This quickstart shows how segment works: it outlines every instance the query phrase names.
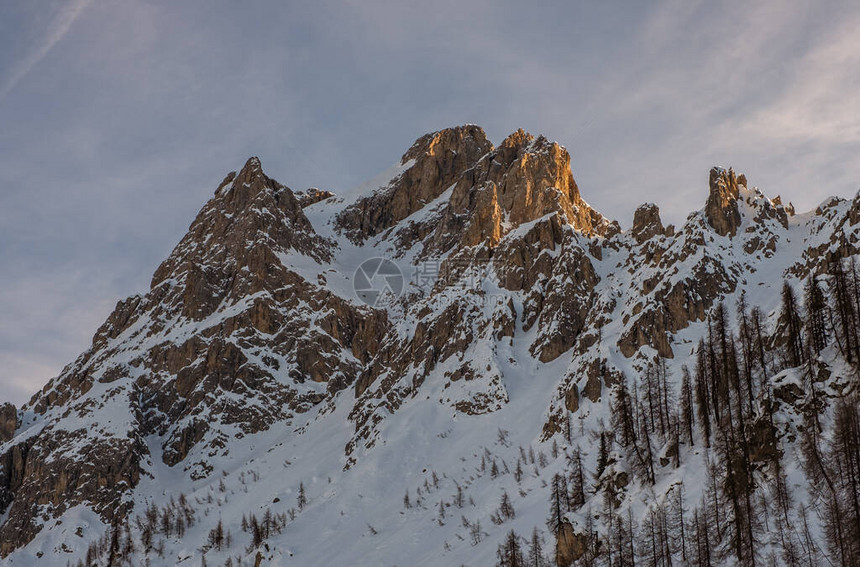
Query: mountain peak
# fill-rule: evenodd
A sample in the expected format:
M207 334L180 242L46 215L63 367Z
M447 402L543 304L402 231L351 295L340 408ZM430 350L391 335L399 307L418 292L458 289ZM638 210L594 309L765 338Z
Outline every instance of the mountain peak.
M318 260L329 258L329 244L315 233L312 225L302 211L302 206L290 189L264 174L259 158L251 157L237 175L229 174L222 183L216 194L201 210L185 236L168 258L158 269L153 277L152 288L166 279L184 274L194 274L207 267L214 273L222 274L225 269L245 266L250 262L256 266L264 256L273 256L278 253L293 250ZM258 267L250 272L256 275ZM263 248L270 251L263 255Z
M653 203L645 203L636 209L634 214L633 225L631 231L633 236L637 243L641 244L656 235L664 232L664 227L662 223L658 206Z
M712 502L729 502L735 452L703 451L710 439L729 439L733 421L749 433L751 469L737 469L767 482L775 457L802 459L804 442L795 443L797 419L810 409L807 383L822 404L841 404L821 413L823 448L835 437L828 425L857 389L856 373L842 357L836 333L851 331L854 314L833 327L833 339L804 365L788 369L778 315L781 286L819 285L825 298L837 298L837 277L809 278L835 266L832 255L856 258L860 221L860 198L823 202L819 213L791 223L778 199L768 200L731 169L710 170L708 204L677 231L663 226L658 206L648 202L635 210L631 231L621 232L581 199L564 146L519 129L494 148L478 126L464 125L423 135L407 151L400 166L362 187L375 190L354 202L313 187L298 194L266 175L256 156L225 178L153 279L153 289L120 302L95 335L91 346L20 409L0 403L0 564L96 564L325 564L423 562L490 564L497 544L514 528L544 526L553 478L587 477L577 509L560 513L565 532L554 533L556 556L574 562L589 540L608 550L619 533L582 534L584 513L611 498L615 515L651 520L654 499L683 504L682 486L710 485ZM504 518L485 499L501 493L518 515ZM327 545L320 524L339 532L350 546ZM633 524L625 538L634 543L655 535ZM694 421L693 395L715 429ZM769 494L747 482L757 509ZM124 559L110 560L112 541L122 541ZM645 403L652 412L643 420L626 414ZM598 473L597 438L610 458ZM714 550L719 558L730 552L728 539ZM834 308L854 309L848 297ZM695 395L686 368L695 369ZM698 513L691 501L684 521Z
M401 159L401 165L409 167L389 182L388 186L373 194L361 199L338 215L337 224L353 241L361 242L384 231L417 211L438 197L456 181L493 147L480 127L472 125L464 125L427 134L417 139Z
M560 221L587 235L604 234L609 223L581 198L570 168L570 156L566 149L542 136L534 137L520 129L507 137L498 147L485 155L457 181L447 205L436 226L431 248L437 252L447 251L456 246L469 247L484 244L494 248L508 232L518 227L551 214L560 214Z
M401 165L411 160L417 160L428 155L443 155L447 151L458 153L466 152L472 155L476 152L485 152L493 148L481 126L470 124L452 127L426 134L418 138L401 158Z
M262 167L260 159L256 156L250 156L246 162L245 167L244 165L243 170L257 170L262 172Z
M746 179L744 175L737 176L732 168L726 169L714 166L709 173L709 182L710 192L705 208L705 214L709 224L722 236L734 237L741 222L741 216L738 208L739 186L746 186Z
M238 174L231 174L227 176L216 193L216 197L220 197L227 208L233 211L240 211L248 207L250 203L256 199L261 192L266 191L273 193L284 193L285 203L293 196L291 190L265 175L259 158L252 156L246 162Z
M512 148L521 149L534 140L534 136L527 132L521 128L519 128L514 132L512 133L503 140L499 147L500 151L506 148Z

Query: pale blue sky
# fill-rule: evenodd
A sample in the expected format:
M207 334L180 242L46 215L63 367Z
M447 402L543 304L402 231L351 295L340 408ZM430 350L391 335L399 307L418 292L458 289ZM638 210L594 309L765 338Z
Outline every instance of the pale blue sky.
M481 124L496 143L518 127L556 139L572 152L574 174L587 201L627 227L638 203L658 202L667 220L677 222L704 202L709 166L732 165L770 195L779 194L806 210L830 194L853 195L860 186L860 10L856 2L720 2L660 0L653 2L350 1L334 2L204 0L8 0L0 3L0 398L21 403L89 345L91 336L119 298L146 290L155 267L167 255L226 172L240 167L249 155L259 155L267 172L296 190L312 185L339 191L389 167L421 133L466 122Z

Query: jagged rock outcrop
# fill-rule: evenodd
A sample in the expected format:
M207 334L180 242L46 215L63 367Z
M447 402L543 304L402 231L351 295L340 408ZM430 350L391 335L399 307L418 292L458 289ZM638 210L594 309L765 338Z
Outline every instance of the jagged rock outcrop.
M851 226L855 225L860 224L860 192L859 190L852 201L851 208L849 212L849 222Z
M379 408L393 413L442 363L462 357L462 353L480 345L492 352L496 350L495 343L503 338L513 336L516 314L510 302L498 301L493 303L489 315L483 306L488 298L478 282L469 287L462 281L451 282L450 295L441 293L414 313L417 324L410 327L408 332L395 328L386 338L377 356L372 359L356 383L356 396L359 400L350 417L356 424L357 436L349 449L350 453L359 439L366 440L372 446L374 415ZM476 380L475 389L483 391L478 400L449 399L445 402L459 410L472 415L492 411L507 401L507 395L501 383L501 373L496 360L481 360L481 365L464 364L444 377L449 382Z
M537 336L529 351L542 362L551 362L572 348L584 328L594 302L593 294L599 280L588 253L577 243L573 231L567 230L561 243L557 259L543 272L533 268L527 271L540 278L523 289L528 290L523 307L523 329L528 330L534 324L538 330Z
M673 271L659 270L655 272L653 264L637 264L636 255L629 259L632 273L639 274L638 283L641 296L624 316L625 328L618 340L618 347L625 356L630 357L637 353L641 347L648 346L654 349L658 355L668 358L674 357L670 335L686 327L692 322L704 319L707 311L720 296L734 290L737 282L729 266L723 265L720 260L707 254L699 255L696 250L704 240L700 228L692 229L688 226L690 239L682 246L675 242L661 253L658 265L684 267L683 276L677 276Z
M168 258L155 272L152 281L152 289L169 278L185 280L184 315L197 318L207 317L226 295L247 296L262 288L269 266L281 264L276 255L296 252L320 261L330 259L332 244L317 235L291 190L263 173L259 159L251 157L237 176L230 175L231 182L223 184L216 192L216 196L200 212L187 233ZM230 278L231 272L247 269L253 278Z
M635 241L640 244L659 234L663 234L665 230L660 217L659 207L652 203L646 203L637 208L634 214L633 225L631 231Z
M570 155L563 147L542 137L536 138L519 129L503 141L499 147L486 155L461 177L455 186L448 205L433 236L429 250L436 253L447 250L454 246L467 247L485 243L491 247L495 246L509 230L553 213L561 213L567 223L586 235L604 235L610 227L609 222L593 209L582 199L570 169Z
M746 258L727 259L712 247L713 237L709 232L742 240L744 249L751 256L769 256L779 240L779 232L788 228L786 213L780 205L775 205L759 193L747 191L745 175L736 175L733 170L716 167L710 170L709 193L703 212L691 217L678 234L663 228L656 205L644 205L637 210L631 232L634 239L642 248L639 253L629 255L626 264L638 283L641 296L624 315L625 328L616 343L625 356L632 357L644 346L650 347L660 356L670 358L675 354L671 344L671 335L706 317L706 313L718 298L733 291L738 283L738 274L748 270ZM755 213L744 232L739 234L742 221L739 202L746 198L748 208ZM663 233L666 239L654 241L654 236Z
M337 218L337 224L354 242L361 242L378 234L414 213L439 196L482 156L493 148L481 127L467 125L461 127L451 128L425 135L417 140L401 159L401 165L412 162L411 166L390 183L388 187L360 200L343 211Z
M737 176L731 168L727 170L717 167L710 169L709 180L710 193L705 206L705 215L710 225L719 235L734 237L741 222L741 216L738 208L739 186L746 187L746 179L744 175Z
M5 403L0 406L0 444L5 443L13 438L18 425L17 409L13 404Z
M21 485L24 477L24 470L25 462L30 443L22 442L9 447L0 458L0 514L5 513L13 500L18 489Z
M109 435L96 439L84 430L69 431L51 428L39 435L37 439L14 447L6 456L0 476L0 505L12 503L7 511L8 520L0 527L0 556L4 556L29 541L41 530L43 522L61 515L71 507L86 502L109 523L115 518L123 518L129 509L126 494L140 482L141 460L147 453L142 438L120 439Z

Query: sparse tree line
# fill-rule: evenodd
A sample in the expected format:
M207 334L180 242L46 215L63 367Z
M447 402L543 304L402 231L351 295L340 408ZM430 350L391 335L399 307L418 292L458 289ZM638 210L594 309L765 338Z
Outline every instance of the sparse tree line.
M613 567L691 565L713 567L724 565L810 567L822 565L853 567L860 565L860 324L860 272L854 260L830 256L825 272L805 279L801 298L786 281L775 326L769 334L765 315L741 294L732 317L726 304L717 304L708 318L706 335L695 348L693 368L682 366L679 391L671 387L665 360L653 359L634 380L621 379L611 388L611 426L591 434L597 451L595 471L585 472L580 448L566 449L566 474L555 474L550 489L547 526L556 539L569 520L574 520L577 545L575 565ZM690 460L706 469L705 486L696 488L697 499L689 499L683 481L666 488L659 483ZM648 509L635 517L623 499L634 481L653 493ZM799 449L804 486L796 487L789 480L793 447ZM781 376L789 386L775 393L775 380ZM830 374L841 380L838 390L828 387ZM519 558L500 565L528 565ZM822 354L834 359L831 369L823 362ZM514 547L509 537L505 549Z
M575 534L575 558L567 562L556 555L556 540L546 544L543 531L535 528L530 537L509 529L497 551L497 565L506 567L567 565L620 567L689 565L715 567L725 565L811 567L860 565L860 313L860 272L853 261L832 257L823 274L811 275L803 282L801 298L786 281L774 324L742 294L732 309L722 302L714 307L707 321L706 334L694 349L693 364L682 366L677 392L664 359L654 358L633 380L621 379L611 388L611 427L589 433L597 454L594 471L585 470L582 450L571 443L575 437L569 413L562 431L569 445L561 450L553 440L552 457L565 456L564 474L555 474L549 484L548 532L557 540L565 528ZM549 460L544 453L520 447L520 455L512 466L485 448L476 473L494 478L512 473L518 485L529 469L538 478ZM692 499L682 479L658 486L689 461L705 471ZM822 356L828 348L835 371L845 374L846 382L838 392L827 389ZM652 492L649 505L635 514L625 497L634 482ZM777 397L774 391L778 376L799 378L799 398ZM499 526L516 515L508 493L504 491L490 521ZM406 509L420 503L438 485L435 471L413 501L407 491L403 501ZM793 486L789 478L793 454L800 453L803 486ZM479 523L463 518L463 525L471 528L473 546L485 538ZM446 516L444 501L439 501L439 525ZM500 430L498 443L507 447L507 435ZM464 501L459 484L454 502Z
M112 567L148 565L152 562L153 555L157 559L163 558L167 538L182 539L188 529L194 527L198 520L197 512L183 493L177 499L172 497L168 503L161 507L152 504L145 509L143 513L123 520L117 517L103 536L89 545L85 558L75 563L68 562L69 567ZM202 504L206 501L197 499L197 504Z
M141 514L116 520L102 537L90 544L85 557L75 562L67 562L68 567L136 567L163 564L167 541L185 539L188 531L203 520L210 515L211 511L227 502L228 491L222 477L216 490L210 489L204 497L194 497L193 502L183 493L177 498L171 497L168 503L160 507L152 503ZM283 533L287 527L310 502L302 481L296 491L296 503L285 512L277 513L267 506L260 516L255 512L243 514L241 520L241 530L245 544L235 540L231 531L224 526L224 521L220 515L214 527L209 529L198 548L199 557L191 565L208 566L207 554L211 552L231 552L236 544L240 544L239 553L229 556L222 565L226 567L241 567L255 563L242 558L258 549L268 547L267 539ZM260 477L256 470L240 476L240 483L244 486L248 480L256 483Z
M435 505L437 512L435 520L440 527L455 518L455 511L450 510L455 507L460 515L460 524L465 531L465 535L457 534L456 538L473 546L481 544L489 534L484 531L480 519L469 520L464 509L472 509L477 506L471 495L467 496L467 489L476 479L487 476L494 480L510 475L519 486L527 475L540 480L542 487L548 486L541 476L542 470L550 465L550 458L542 451L535 451L534 446L527 447L518 447L517 459L512 468L506 460L485 446L479 454L472 455L477 459L480 455L479 464L463 484L453 480L453 491L448 497L442 496ZM513 530L508 531L503 543L498 546L497 556L500 565L524 565L538 567L550 567L556 563L546 551L546 532L536 527L528 538L523 538ZM443 491L448 484L442 485L447 475L439 476L435 471L431 471L424 481L412 491L407 489L402 499L404 513L416 509L427 511L433 505L428 501L436 491ZM496 508L488 515L491 524L500 526L516 518L516 511L510 492L502 489ZM498 429L497 445L505 448L510 447L507 430ZM555 439L549 450L553 460L561 457L561 450ZM517 492L521 498L527 496L527 492L521 486ZM451 549L450 544L445 543L446 551Z

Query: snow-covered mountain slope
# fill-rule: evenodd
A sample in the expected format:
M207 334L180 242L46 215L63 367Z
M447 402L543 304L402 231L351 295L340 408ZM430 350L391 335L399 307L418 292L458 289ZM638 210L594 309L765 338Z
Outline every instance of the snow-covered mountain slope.
M804 377L814 366L821 395L813 400L824 429L833 422L836 405L856 392L856 374L832 322L826 344L799 369L784 361L780 294L785 280L799 291L810 274L827 274L831 258L855 258L860 234L860 200L831 199L803 215L764 195L730 170L712 169L705 204L679 227L664 227L654 204L637 209L631 230L605 219L581 198L565 148L518 130L495 148L477 126L462 126L422 136L389 172L342 196L315 189L298 194L266 176L255 157L225 179L167 260L156 270L149 293L121 301L83 354L19 411L0 410L0 551L7 565L422 565L490 565L506 560L505 544L543 542L539 564L627 564L623 533L654 534L654 513L674 502L682 485L689 513L706 497L720 451L706 448L699 419L686 441L681 440L682 406L684 374L702 362L700 341L714 335L714 310L729 312L727 325L740 334L739 299L759 309L763 333L760 368L747 350L737 355L757 384L727 404L749 405L741 420L759 424L768 412L797 501L810 508L821 498L807 488L800 439L810 392ZM622 386L653 405L650 389L655 376L663 380L666 425L656 426L654 408L633 404L638 442L622 441L617 406ZM554 524L551 502L559 478L574 479L580 463L587 474L583 503L565 505ZM745 561L741 544L715 537L708 541L727 563ZM666 545L666 555L703 566L700 536L694 557L691 543ZM763 496L775 475L772 464L747 465L748 474ZM810 517L808 531L826 554L826 521ZM784 551L761 531L754 537L760 558ZM637 470L644 435L652 466L649 475ZM635 557L660 565L643 546Z

